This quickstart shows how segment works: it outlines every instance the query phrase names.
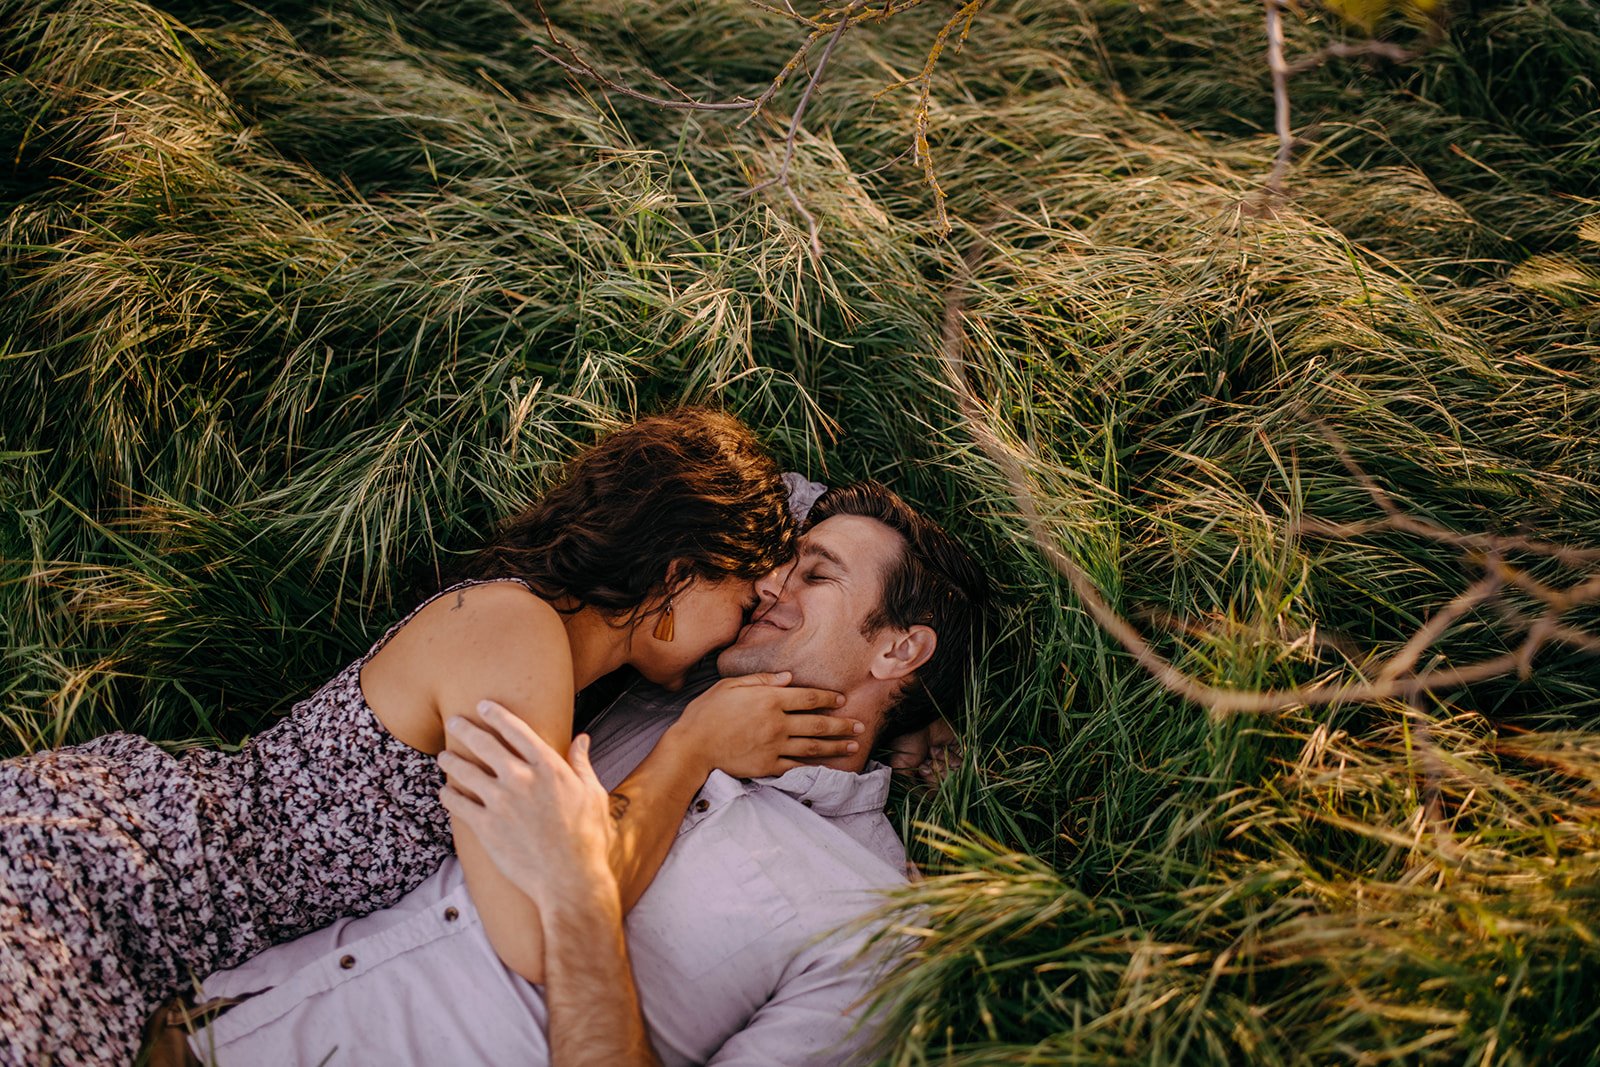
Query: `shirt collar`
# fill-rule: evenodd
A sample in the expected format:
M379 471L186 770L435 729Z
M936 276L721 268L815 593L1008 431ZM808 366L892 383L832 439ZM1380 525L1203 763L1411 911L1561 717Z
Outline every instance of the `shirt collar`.
M889 795L891 778L890 767L870 761L861 773L820 766L805 766L792 769L779 776L753 779L751 785L775 789L793 797L818 814L835 817L882 811Z

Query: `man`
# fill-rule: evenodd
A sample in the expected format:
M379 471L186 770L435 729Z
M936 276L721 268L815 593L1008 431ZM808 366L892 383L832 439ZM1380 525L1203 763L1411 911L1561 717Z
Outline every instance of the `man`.
M676 724L651 699L622 699L593 724L593 772L585 741L575 742L571 767L503 710L487 704L484 717L501 739L458 720L451 728L488 771L458 757L440 757L452 781L445 805L470 824L504 873L539 905L545 936L544 992L503 968L485 939L456 864L450 862L392 909L321 930L204 981L203 997L240 1001L189 1039L194 1054L223 1063L482 1063L629 1064L671 1063L764 1064L846 1062L871 1036L857 1025L874 973L860 955L873 933L853 921L881 903L881 891L903 882L903 849L882 812L890 772L867 761L871 742L920 725L959 702L983 585L982 575L953 541L879 485L832 490L816 502L797 562L757 583L762 605L717 666L727 676L788 671L794 683L844 693L838 714L862 723L859 751L750 782L713 772L689 808L654 881L627 917L609 861L610 808L629 800L606 795L666 733L694 728L695 706ZM732 678L715 686L719 701L739 698Z

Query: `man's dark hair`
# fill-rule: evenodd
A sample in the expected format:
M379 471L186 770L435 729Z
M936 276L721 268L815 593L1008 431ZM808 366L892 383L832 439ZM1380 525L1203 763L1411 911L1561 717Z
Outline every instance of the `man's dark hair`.
M808 526L842 514L874 519L900 534L904 543L902 553L884 576L882 601L863 623L865 632L873 635L889 625L899 630L925 624L938 635L934 654L901 689L898 699L887 709L879 737L888 738L926 726L942 713L953 720L962 704L974 647L988 595L988 582L977 564L955 539L880 483L871 481L826 490L807 515Z

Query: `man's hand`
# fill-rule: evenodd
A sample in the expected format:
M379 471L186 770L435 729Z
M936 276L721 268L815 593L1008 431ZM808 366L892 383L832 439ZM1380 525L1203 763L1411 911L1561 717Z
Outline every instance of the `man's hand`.
M851 755L859 750L865 726L857 720L837 715L805 712L837 709L845 703L843 695L833 691L789 685L791 672L780 672L722 679L688 705L670 731L678 748L695 753L708 774L713 768L743 778L777 775L809 762Z
M617 889L609 861L614 824L608 813L608 797L588 762L588 736L575 737L566 760L526 724L498 704L484 700L477 710L493 733L461 718L451 718L445 726L466 756L443 751L437 759L448 780L439 797L450 814L466 823L501 871L542 909L560 904L570 893L588 897L606 888Z
M620 892L609 862L613 830L607 795L588 762L588 736L575 737L566 760L515 715L490 700L477 705L487 730L455 717L445 727L464 755L442 752L438 761L450 780L440 798L453 817L464 821L501 872L536 903L544 932L545 998L549 1014L548 1033L553 1067L660 1067L644 1025L626 949Z
M890 739L885 744L888 765L898 774L914 774L929 784L938 784L962 761L960 741L953 728L944 718L940 717L923 729Z

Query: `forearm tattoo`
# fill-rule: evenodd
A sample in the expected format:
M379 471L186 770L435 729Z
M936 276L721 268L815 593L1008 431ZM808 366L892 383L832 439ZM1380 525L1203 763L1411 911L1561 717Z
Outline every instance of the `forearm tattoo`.
M610 796L610 815L614 821L620 822L624 816L630 804L630 799L626 794L619 792L612 792Z

